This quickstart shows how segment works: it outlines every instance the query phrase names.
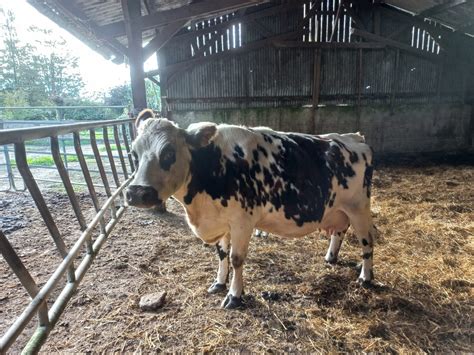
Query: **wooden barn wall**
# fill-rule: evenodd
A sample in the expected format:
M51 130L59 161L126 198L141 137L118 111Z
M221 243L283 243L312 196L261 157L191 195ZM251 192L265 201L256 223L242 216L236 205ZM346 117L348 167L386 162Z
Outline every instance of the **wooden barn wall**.
M239 52L239 48L244 49L247 44L264 38L257 26L247 23L233 25L216 36L193 36L192 31L167 45L164 50L166 66L193 59L193 53L206 46L205 54L210 57L208 61L195 63L188 69L178 73L168 87L167 94L169 109L173 111L242 108L275 107L294 107L312 104L315 49L308 47L285 48L279 47L265 47L249 51ZM333 105L359 105L424 103L433 101L462 102L466 83L461 66L449 64L441 55L432 54L435 60L431 60L389 47L381 49L321 49L320 104ZM296 9L283 14L261 18L257 21L275 34L296 30L302 15L301 9ZM418 35L419 48L435 54L438 45L425 34L422 42L421 31ZM301 42L310 40L310 35L319 42L327 40L321 28L310 28ZM196 29L204 29L232 19L235 13L226 17L196 24ZM354 41L348 34L349 26L338 32L336 41ZM404 36L404 42L417 41L417 28L412 28ZM389 33L396 28L396 24L388 18L380 33ZM212 58L214 54L234 50L236 54ZM328 16L326 35L331 29L330 20ZM340 20L349 23L346 17Z

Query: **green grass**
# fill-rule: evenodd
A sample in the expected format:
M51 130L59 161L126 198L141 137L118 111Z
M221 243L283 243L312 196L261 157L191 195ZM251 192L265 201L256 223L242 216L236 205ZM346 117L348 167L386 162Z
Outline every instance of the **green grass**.
M101 152L105 152L107 151L105 146L101 146L100 148L99 146L99 151ZM117 149L116 145L114 144L110 144L110 145L112 151L116 151Z
M27 158L27 161L28 165L33 166L51 166L55 165L54 160L51 156L41 156L37 157L31 157ZM67 159L68 163L73 162L78 162L78 160L77 156L68 156ZM16 162L13 158L11 161L12 166L16 166ZM64 163L64 158L62 155L63 161Z

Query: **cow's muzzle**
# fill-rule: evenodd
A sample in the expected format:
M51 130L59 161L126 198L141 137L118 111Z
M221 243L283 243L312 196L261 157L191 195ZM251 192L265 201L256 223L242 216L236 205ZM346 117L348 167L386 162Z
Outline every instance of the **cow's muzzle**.
M146 208L150 208L157 205L159 205L163 202L159 199L157 190L150 186L134 185L130 185L126 192L126 197L128 205L137 207Z

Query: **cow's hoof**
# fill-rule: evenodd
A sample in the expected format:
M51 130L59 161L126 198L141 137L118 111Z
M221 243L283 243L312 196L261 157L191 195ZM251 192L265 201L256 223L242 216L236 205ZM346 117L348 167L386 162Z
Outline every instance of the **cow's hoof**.
M365 288L373 288L374 284L373 284L372 280L365 280L362 278L358 278L358 281L359 285Z
M241 297L236 297L230 294L227 294L226 298L223 301L221 307L225 309L235 309L242 308L243 304L242 299Z
M330 265L331 266L335 266L337 263L337 258L333 258L335 259L325 259L326 264Z
M210 294L215 294L220 293L226 290L226 285L224 284L219 283L216 281L208 288L207 292Z

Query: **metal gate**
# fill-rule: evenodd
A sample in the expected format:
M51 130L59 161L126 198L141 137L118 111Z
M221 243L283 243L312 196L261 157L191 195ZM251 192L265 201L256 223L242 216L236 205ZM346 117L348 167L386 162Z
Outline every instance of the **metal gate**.
M135 135L133 119L98 121L84 123L64 124L53 126L5 130L0 132L0 146L14 145L14 149L16 165L26 187L29 191L55 245L63 259L42 288L38 287L31 274L11 245L2 230L0 230L0 252L31 298L31 302L0 339L0 354L6 353L21 333L36 315L38 319L38 326L23 350L24 354L38 351L55 325L70 299L108 236L126 209L124 194L124 190L133 178L134 170L133 160L130 155L130 145ZM60 231L48 207L28 164L25 142L42 138L49 138L52 157L82 233L68 251ZM82 175L93 203L96 214L90 222L86 222L68 172L64 165L59 143L59 136L73 135L73 143ZM87 134L101 181L107 197L106 201L101 206L91 175L83 150L84 145L80 140ZM52 291L66 274L66 282L59 295L52 300ZM102 156L98 147L96 133L102 135L106 156ZM111 186L103 163L108 163L115 187ZM76 268L74 263L84 247L86 251ZM111 146L111 139L117 154L114 156ZM47 301L53 302L48 310ZM116 165L115 160L119 161L120 169Z

